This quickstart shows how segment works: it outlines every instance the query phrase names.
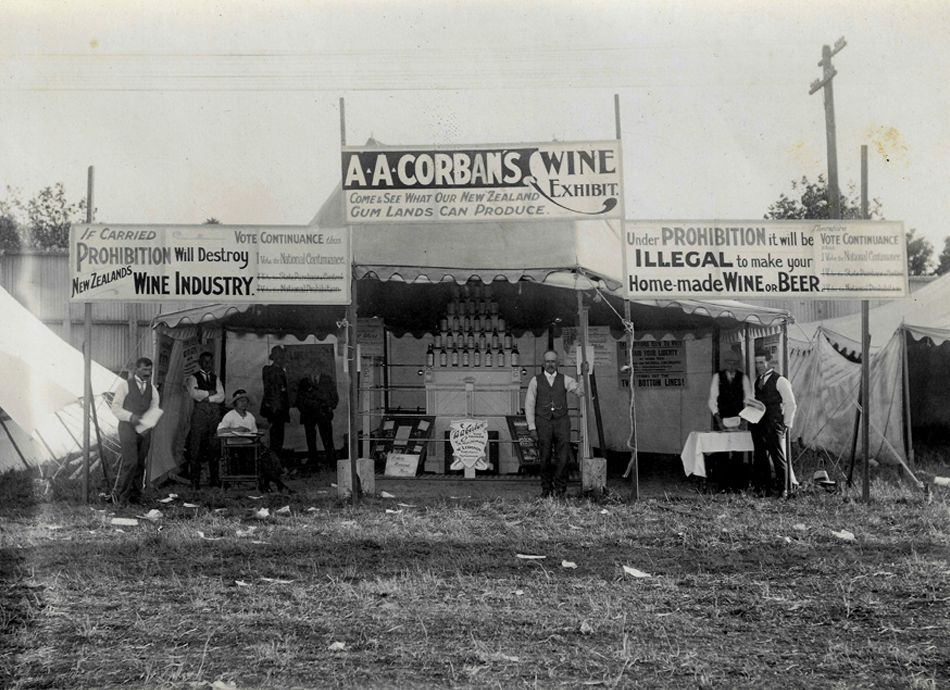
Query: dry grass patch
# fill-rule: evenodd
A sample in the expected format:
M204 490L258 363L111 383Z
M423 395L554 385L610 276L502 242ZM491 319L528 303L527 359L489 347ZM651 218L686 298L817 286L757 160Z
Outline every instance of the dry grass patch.
M708 687L936 687L950 682L948 495L925 495L889 485L875 487L876 502L867 507L845 494L806 493L789 502L732 495L650 499L635 504L613 501L438 500L399 509L394 502L369 497L356 509L313 491L256 501L233 493L191 508L157 505L166 517L119 530L108 513L69 503L28 502L0 508L1 585L0 685L13 688L78 687L208 688L216 680L238 687ZM258 520L251 514L264 503L273 511L288 503L292 513ZM844 529L855 534L852 542L833 535ZM650 575L634 578L624 565Z

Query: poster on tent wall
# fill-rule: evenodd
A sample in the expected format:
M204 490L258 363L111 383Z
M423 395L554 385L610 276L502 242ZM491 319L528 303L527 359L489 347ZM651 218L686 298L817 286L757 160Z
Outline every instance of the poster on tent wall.
M781 221L777 220L711 221L651 221L626 223L623 246L626 269L626 294L629 299L654 297L754 299L758 298L885 299L906 296L908 292L905 236L902 223L886 221Z
M352 224L367 223L526 220L609 218L620 218L621 172L621 150L619 140L587 142L552 142L535 144L404 147L344 147L342 154L342 178L345 223Z
M119 225L73 225L70 231L70 301L76 302L119 301L183 301L284 304L299 303L337 305L349 303L352 256L349 230L345 228L332 229L303 226L236 226L214 225L180 226Z
M685 342L681 340L661 340L659 341L635 341L633 351L633 368L636 388L686 388L687 375L686 352ZM629 373L622 368L628 362L627 341L617 341L618 370L622 381L629 378Z
M285 359L284 364L287 374L290 403L292 407L297 407L298 397L305 388L302 384L303 380L308 378L312 382L318 382L322 374L328 376L336 387L335 372L336 374L335 351L333 344L304 344L294 345L284 344Z

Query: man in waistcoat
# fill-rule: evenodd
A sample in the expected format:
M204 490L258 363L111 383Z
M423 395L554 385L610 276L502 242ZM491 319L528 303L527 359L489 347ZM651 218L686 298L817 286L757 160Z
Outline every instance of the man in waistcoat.
M713 417L713 426L716 431L722 431L726 428L723 424L723 418L737 418L744 405L744 399L753 397L753 390L748 377L739 369L740 355L731 349L722 354L722 369L713 375L709 390L708 407ZM723 488L742 490L748 481L741 455L737 453L717 453L710 457L712 471L717 482Z
M117 505L125 506L130 503L140 503L144 479L145 466L150 444L151 428L136 430L142 418L149 411L159 409L159 393L150 380L153 363L149 358L142 357L136 361L133 376L119 382L110 408L118 421L118 432L121 449L121 457L114 490L114 500Z
M576 380L558 372L558 354L550 349L543 356L543 371L529 381L525 402L526 421L531 435L538 443L543 498L554 496L560 497L565 495L567 486L567 469L570 452L569 446L571 427L568 412L567 393L583 396L583 389Z
M754 386L755 398L765 405L765 413L757 424L749 425L754 445L753 472L753 485L769 496L774 492L781 497L787 497L792 491L786 451L786 433L793 423L797 406L790 382L775 371L768 351L756 351L755 358L757 376Z
M193 488L199 488L202 463L208 464L209 486L219 486L219 444L216 435L217 426L220 420L220 404L224 399L223 386L212 370L213 355L209 352L204 352L199 357L199 370L186 378L186 389L193 402L188 443L190 463L190 476Z

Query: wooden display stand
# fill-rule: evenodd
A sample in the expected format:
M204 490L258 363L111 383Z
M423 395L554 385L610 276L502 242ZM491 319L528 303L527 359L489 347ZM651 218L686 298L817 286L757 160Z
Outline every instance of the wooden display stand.
M427 457L428 441L431 437L436 417L432 416L386 416L382 419L380 428L374 435L371 447L371 457L375 461L377 472L384 470L388 454L393 453L419 456L418 472L422 470Z
M501 440L498 451L499 474L517 473L519 466L518 458L507 441L509 437L505 417L515 413L520 407L520 370L512 367L496 368L458 368L428 368L425 375L427 414L435 417L435 439L443 438L453 419L466 418L486 419L490 432L495 432ZM443 444L437 443L425 459L425 471L440 473L445 471L445 454Z

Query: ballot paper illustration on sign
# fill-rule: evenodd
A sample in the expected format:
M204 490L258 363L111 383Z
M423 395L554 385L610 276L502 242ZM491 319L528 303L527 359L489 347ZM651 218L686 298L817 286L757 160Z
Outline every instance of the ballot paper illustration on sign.
M755 424L759 422L765 413L765 406L760 400L749 398L744 399L744 408L740 411L739 416L752 424Z

